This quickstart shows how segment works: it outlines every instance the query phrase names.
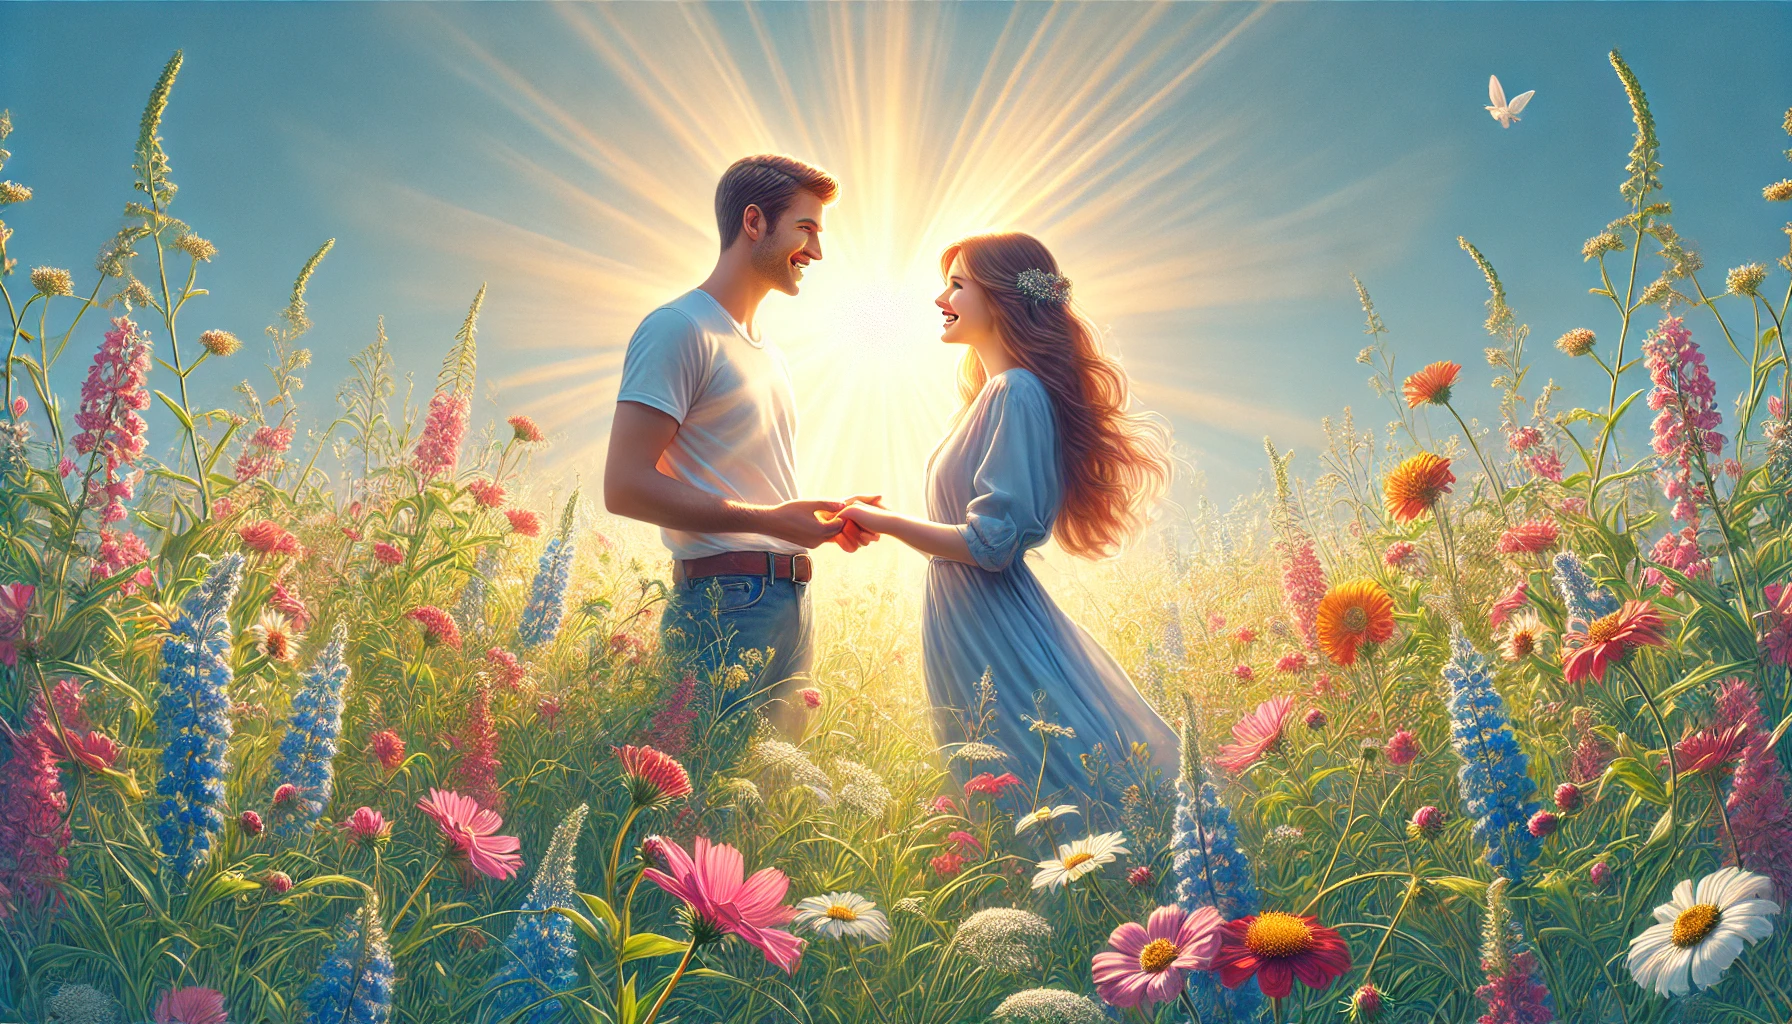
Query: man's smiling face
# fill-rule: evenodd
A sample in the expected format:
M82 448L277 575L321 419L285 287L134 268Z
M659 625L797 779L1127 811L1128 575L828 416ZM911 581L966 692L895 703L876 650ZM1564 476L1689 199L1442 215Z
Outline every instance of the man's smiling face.
M752 263L755 269L774 289L789 295L798 295L804 270L811 261L822 259L821 235L824 203L810 192L799 192L780 216L776 224L753 244Z

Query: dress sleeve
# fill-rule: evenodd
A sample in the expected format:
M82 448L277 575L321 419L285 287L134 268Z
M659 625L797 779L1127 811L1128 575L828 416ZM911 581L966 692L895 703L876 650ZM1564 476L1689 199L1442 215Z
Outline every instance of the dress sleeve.
M648 316L639 326L626 347L618 400L640 403L665 413L682 424L707 382L711 364L701 333L692 319L675 309L661 308Z
M1060 500L1057 443L1050 401L1042 385L1032 378L999 377L986 414L988 446L973 476L974 497L966 508L966 523L959 528L977 565L990 572L1005 571L1017 555L1043 542L1050 534Z

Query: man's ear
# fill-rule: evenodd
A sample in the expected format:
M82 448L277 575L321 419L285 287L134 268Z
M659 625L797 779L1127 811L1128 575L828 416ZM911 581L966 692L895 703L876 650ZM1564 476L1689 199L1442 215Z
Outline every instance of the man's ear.
M766 221L762 210L755 204L750 204L744 208L742 216L742 233L751 241L756 242L760 240L765 233Z

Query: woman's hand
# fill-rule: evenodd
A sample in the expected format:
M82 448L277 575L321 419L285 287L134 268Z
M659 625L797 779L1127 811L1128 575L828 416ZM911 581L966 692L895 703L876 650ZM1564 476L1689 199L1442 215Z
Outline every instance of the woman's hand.
M839 511L836 515L838 519L846 520L865 533L875 535L888 532L891 525L899 521L901 517L897 514L876 506L855 501Z

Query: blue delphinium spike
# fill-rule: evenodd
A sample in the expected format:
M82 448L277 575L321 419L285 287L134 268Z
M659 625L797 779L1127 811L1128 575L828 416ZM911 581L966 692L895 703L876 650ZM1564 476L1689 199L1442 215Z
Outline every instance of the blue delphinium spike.
M1213 905L1224 921L1257 913L1260 900L1248 860L1238 842L1238 835L1228 807L1222 802L1215 786L1207 781L1195 735L1193 708L1189 708L1183 729L1182 770L1177 783L1178 799L1172 843L1177 902L1188 912ZM1231 1020L1239 1024L1256 1020L1265 1007L1258 984L1253 978L1237 989L1223 989L1213 971L1191 972L1188 991L1204 1022Z
M1619 610L1618 599L1593 581L1579 556L1569 550L1557 554L1554 559L1554 581L1564 601L1568 619L1590 622Z
M227 614L242 579L243 555L234 552L219 560L183 603L183 614L174 622L162 650L161 686L154 718L162 753L162 773L158 780L159 818L155 830L170 871L184 880L207 859L214 833L223 826L228 745L233 731L229 715L232 635Z
M277 835L292 836L309 829L322 815L332 792L332 761L337 752L345 688L350 672L343 658L346 639L346 626L339 624L334 628L330 641L305 676L305 685L293 699L291 718L272 769L277 784L293 784L298 795L274 808Z
M370 893L361 906L343 917L334 949L320 966L315 980L302 993L308 1010L307 1024L386 1024L391 1015L394 984L394 967L388 940L380 921L378 896Z
M518 626L517 644L523 651L553 641L561 623L575 547L572 536L551 538L540 557L529 600Z
M503 946L503 960L488 982L493 1007L502 1021L534 1003L533 1007L517 1019L520 1024L546 1024L560 1015L560 1001L543 997L572 988L577 982L577 946L570 920L550 910L556 906L577 908L576 846L588 809L583 803L573 809L556 829L519 913L517 924Z
M1465 763L1459 773L1459 792L1469 814L1476 822L1472 834L1486 846L1488 864L1516 883L1541 850L1539 840L1528 830L1528 820L1540 807L1532 797L1537 787L1528 775L1528 757L1521 751L1512 730L1505 702L1494 688L1486 660L1457 628L1452 637L1452 656L1443 669L1452 724L1452 744Z

